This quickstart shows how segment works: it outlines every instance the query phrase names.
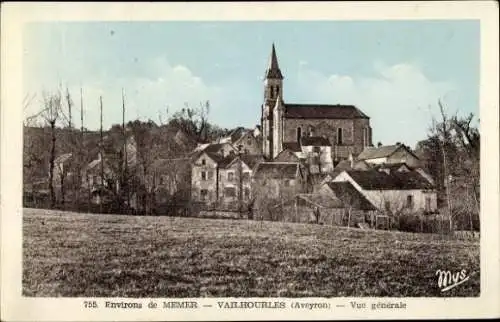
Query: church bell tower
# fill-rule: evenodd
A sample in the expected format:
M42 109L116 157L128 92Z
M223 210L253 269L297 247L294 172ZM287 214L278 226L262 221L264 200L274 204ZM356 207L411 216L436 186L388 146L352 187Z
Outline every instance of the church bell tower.
M274 140L275 135L273 130L275 123L273 119L274 114L274 109L278 100L282 102L283 84L283 77L278 64L275 47L273 42L271 54L264 78L264 102L262 106L262 110L261 125L263 133L262 147L264 156L267 158L272 158L281 151L274 151L275 147Z

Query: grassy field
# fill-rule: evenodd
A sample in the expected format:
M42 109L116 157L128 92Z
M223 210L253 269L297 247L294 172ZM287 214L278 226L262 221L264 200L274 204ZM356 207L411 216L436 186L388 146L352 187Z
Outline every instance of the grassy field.
M479 242L450 240L437 235L362 230L328 226L240 220L225 220L167 217L143 217L83 214L31 209L24 209L23 290L24 296L141 297L296 297L305 296L324 297L347 296L478 296L480 291L479 258ZM437 278L435 274L438 269L457 271L465 268L468 273L475 272L470 280L447 292L441 293L437 286Z

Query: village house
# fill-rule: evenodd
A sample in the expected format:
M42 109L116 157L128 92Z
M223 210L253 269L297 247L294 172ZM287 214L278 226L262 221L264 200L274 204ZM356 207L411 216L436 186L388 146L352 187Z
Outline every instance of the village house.
M193 150L192 155L196 158L201 154L199 153L205 152L219 155L223 157L229 156L231 154L236 154L237 150L230 142L223 142L221 143L211 143L201 144L199 145Z
M112 168L107 160L103 159L101 153L98 153L97 158L84 167L82 174L82 186L88 193L92 203L97 204L103 203L109 199L111 194L111 190L118 191L119 188L117 180L113 180L116 178L116 173Z
M300 193L305 193L307 188L307 181L306 172L302 164L295 162L262 162L256 167L252 181L252 190L254 201L254 209L257 215L262 218L268 218L273 220L278 218L273 217L275 214L272 208L278 204L288 200Z
M224 207L237 206L239 202L247 203L252 196L251 184L254 168L263 160L262 156L257 155L239 154L233 153L225 157L219 154L211 152L202 152L198 158L196 158L192 165L191 182L192 197L193 201L204 203L208 205Z
M151 165L151 173L145 181L147 188L154 194L156 204L160 206L167 206L172 207L184 205L185 203L189 201L191 192L191 166L188 158L184 158L161 159L156 159Z
M261 162L254 171L253 185L254 195L261 191L269 198L279 198L284 195L306 192L307 186L307 177L303 167L300 163L288 162Z
M333 171L333 164L331 146L329 140L325 137L305 136L301 138L301 144L302 152L306 158L310 174L323 173L327 173Z
M412 168L416 168L421 166L420 159L412 152L410 148L400 143L396 143L398 144L387 146L371 147L367 147L355 158L359 161L364 161L370 164L382 164L405 163Z
M54 161L53 181L53 185L60 188L61 182L67 178L71 177L74 173L74 169L72 169L71 165L71 161L73 157L73 153L65 153L56 157ZM50 168L49 172L48 176L50 176Z
M218 181L219 175L219 164L225 159L222 155L211 152L203 151L194 161L192 164L191 173L191 197L193 201L209 204L215 204L219 194L218 188L219 189Z
M334 178L332 182L348 182L368 200L373 205L381 212L395 213L408 212L420 212L431 213L437 211L437 194L433 184L432 184L419 173L415 171L399 171L385 167L385 168L365 170L350 170L344 171Z
M372 146L372 131L369 117L356 107L352 105L296 104L284 102L283 76L278 64L275 48L273 44L269 63L265 73L264 86L264 102L261 107L262 149L264 156L269 160L273 159L290 143L300 143L303 136L319 136L328 138L332 146L332 151L334 160L346 159L350 153L357 155L366 147Z
M249 202L252 197L252 178L255 167L260 163L264 161L262 156L254 155L241 154L235 156L232 158L227 158L219 164L219 194L218 200L221 207L225 208L238 207Z
M229 136L219 139L218 143L230 143L239 153L243 153L252 155L256 155L261 154L261 145L257 135L255 135L255 130L250 129L246 129L242 127L239 127L233 130Z

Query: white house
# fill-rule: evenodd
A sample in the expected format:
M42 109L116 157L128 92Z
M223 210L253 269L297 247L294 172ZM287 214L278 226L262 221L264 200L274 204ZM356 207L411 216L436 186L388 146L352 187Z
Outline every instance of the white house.
M419 167L421 162L419 158L407 147L403 144L396 144L396 145L373 147L366 147L357 157L358 161L362 160L370 164L384 164L405 163L412 168Z
M437 194L433 184L432 184L419 173L415 171L394 171L387 167L382 169L360 170L353 170L343 171L333 179L333 182L349 182L373 204L380 211L384 211L397 212L406 211L410 212L414 211L435 212L437 209Z
M331 144L326 137L312 136L303 136L300 141L302 153L306 156L308 164L310 173L325 173L333 171L334 166L333 165L331 146Z

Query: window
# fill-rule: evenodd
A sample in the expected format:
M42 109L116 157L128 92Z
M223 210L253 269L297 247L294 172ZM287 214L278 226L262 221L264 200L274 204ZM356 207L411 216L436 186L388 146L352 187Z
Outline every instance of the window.
M318 146L314 146L313 148L313 152L316 153L320 153L320 147Z
M426 196L425 199L425 210L427 211L431 211L431 198L428 196Z
M408 195L407 198L407 202L406 204L408 208L413 208L413 197L412 195Z
M250 172L246 171L244 172L243 173L243 180L249 180L250 178Z
M203 166L206 165L206 160L204 159L202 159L201 163Z
M212 180L214 175L213 171L209 171L207 172L208 176L208 180Z
M250 197L250 190L247 186L245 189L244 187L244 198L248 200Z
M368 130L367 128L363 128L363 145L365 148L368 144Z
M280 90L279 86L276 86L276 94L278 97Z
M311 124L310 126L309 124L308 131L309 136L314 136L314 128Z
M385 209L386 211L390 211L390 202L389 201L385 201Z
M164 179L166 179L165 176L160 176L159 184L162 185L164 185L166 180Z
M284 185L285 187L289 187L290 185L290 179L285 179L284 181Z
M207 200L208 194L208 190L204 189L201 189L200 192L200 196L201 198L199 199L203 200Z
M343 143L343 130L342 128L338 128L337 131L337 143L338 145L342 145Z
M225 187L224 190L224 196L227 197L235 197L236 195L236 189L233 187Z
M201 174L201 179L204 181L208 180L207 179L207 173L204 171L202 171Z
M234 173L232 172L228 172L228 176L227 177L228 181L233 181L234 179Z
M301 127L297 127L296 133L297 137L297 142L301 143L300 142L300 140L302 135L301 131Z

